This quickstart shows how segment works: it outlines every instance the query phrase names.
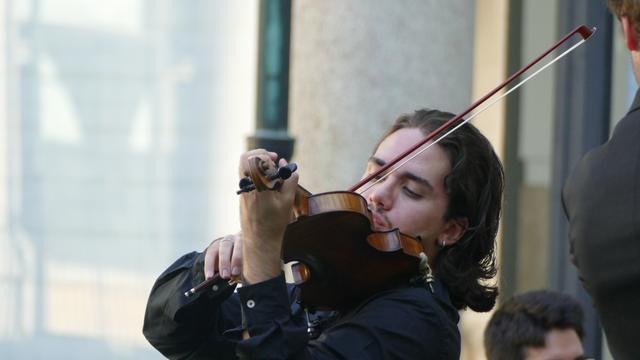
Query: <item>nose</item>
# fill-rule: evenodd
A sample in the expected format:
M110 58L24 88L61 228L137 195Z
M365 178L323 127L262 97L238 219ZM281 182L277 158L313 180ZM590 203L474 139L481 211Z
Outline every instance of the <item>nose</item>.
M367 199L369 203L374 205L378 209L388 210L392 208L393 204L394 194L392 182L390 179L386 179L374 185L369 189L367 190L368 194Z

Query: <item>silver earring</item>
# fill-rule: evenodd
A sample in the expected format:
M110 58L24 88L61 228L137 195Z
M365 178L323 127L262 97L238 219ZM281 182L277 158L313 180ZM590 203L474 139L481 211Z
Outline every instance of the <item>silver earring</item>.
M447 246L446 245L446 241L444 240L442 240L441 245L443 247Z

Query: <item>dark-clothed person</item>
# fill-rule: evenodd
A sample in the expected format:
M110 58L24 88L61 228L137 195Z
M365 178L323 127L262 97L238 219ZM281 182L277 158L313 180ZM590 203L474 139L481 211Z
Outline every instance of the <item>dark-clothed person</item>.
M489 311L495 304L498 287L486 282L495 276L495 239L498 228L503 184L503 168L487 139L473 125L466 125L402 167L361 193L372 215L374 231L399 230L414 237L421 244L421 277L401 285L388 287L335 312L307 314L296 301L296 288L286 285L282 270L281 258L283 233L290 220L298 176L295 172L277 191L249 192L240 195L241 232L212 242L204 253L187 254L170 266L158 279L151 292L146 312L143 332L152 345L166 356L174 359L458 359L460 355L460 336L457 326L459 310L467 308L477 311ZM376 147L368 163L366 173L371 174L446 122L454 114L425 109L399 118ZM225 279L240 278L243 286L236 289L229 285L217 285L188 299L182 294L213 274L215 270ZM249 159L256 155L277 160L277 155L263 150L252 150L241 156L239 177L246 176ZM286 166L287 162L281 159L280 166Z
M563 191L563 202L570 224L570 236L572 260L577 267L585 288L592 298L606 335L610 350L615 359L640 359L640 282L640 93L636 93L634 101L625 117L617 124L609 141L586 154L566 182ZM621 22L626 45L631 55L632 65L637 81L640 77L640 48L638 43L640 31L640 1L612 0L608 3Z

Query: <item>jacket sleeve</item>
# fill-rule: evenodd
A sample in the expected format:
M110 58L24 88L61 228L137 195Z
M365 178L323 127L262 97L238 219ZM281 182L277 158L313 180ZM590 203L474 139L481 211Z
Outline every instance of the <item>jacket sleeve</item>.
M240 306L236 298L232 295L235 287L225 283L197 294L190 298L185 298L184 293L204 280L203 269L204 253L193 252L183 256L171 265L156 281L149 296L144 319L143 334L152 345L165 356L171 359L235 359L235 343L240 338L225 334L225 329L240 328Z
M294 288L286 285L282 276L253 285L241 287L235 294L234 287L224 283L216 290L210 289L197 294L191 298L187 298L182 294L204 280L203 269L204 254L193 252L178 259L157 279L150 293L144 318L143 333L146 338L157 350L170 359L326 359L342 358L339 353L329 354L317 350L324 348L324 341L310 345L304 310L296 303ZM251 335L248 339L242 339L243 328Z
M253 285L241 287L238 291L244 326L250 337L239 342L237 348L237 353L241 358L256 359L308 359L309 355L306 349L309 339L304 312L295 301L295 295L292 287L287 287L283 275Z
M170 359L276 359L307 358L308 354L305 348L308 342L307 326L304 312L295 301L294 287L286 285L282 276L256 284L239 288L238 293L234 293L235 286L231 286L226 283L199 293L190 298L185 298L184 293L204 280L203 270L204 254L194 252L183 256L176 261L156 280L149 297L144 319L143 333L146 338L157 350ZM245 328L252 337L243 340L242 335Z

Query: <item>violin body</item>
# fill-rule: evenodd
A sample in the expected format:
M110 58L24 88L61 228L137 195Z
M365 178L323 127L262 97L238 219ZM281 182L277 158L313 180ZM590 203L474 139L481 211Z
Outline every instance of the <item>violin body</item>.
M333 191L314 195L298 185L292 209L290 222L286 228L283 241L281 258L285 263L296 262L291 268L296 285L299 289L298 299L306 308L326 310L346 310L379 291L409 284L411 279L419 275L421 258L425 253L422 243L417 239L401 233L396 229L381 232L374 231L371 212L365 199L359 194L348 191ZM295 164L289 164L289 169L283 172L282 168L276 169L274 163L267 157L249 157L249 177L241 180L239 193L254 190L261 191L278 189L284 179L282 173L288 178L296 168Z
M397 229L381 232L372 231L372 218L365 199L357 193L342 191L331 192L312 195L300 187L294 206L294 220L287 226L283 241L282 258L284 262L296 261L303 265L304 274L299 285L299 301L308 308L340 310L349 308L379 291L394 287L408 285L410 280L418 274L420 260L419 254L424 251L420 241L412 237L400 233Z

